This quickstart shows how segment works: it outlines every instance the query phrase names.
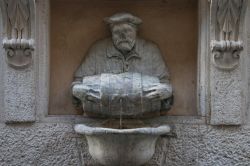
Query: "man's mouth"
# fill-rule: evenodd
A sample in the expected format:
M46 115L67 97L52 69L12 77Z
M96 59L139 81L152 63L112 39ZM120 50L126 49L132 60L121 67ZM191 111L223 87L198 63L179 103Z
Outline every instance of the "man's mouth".
M129 41L119 41L118 44L122 44L125 43L129 44L131 42Z
M127 50L128 49L129 50L133 47L134 43L133 45L134 42L130 40L117 40L115 43L116 46L120 49L126 49Z

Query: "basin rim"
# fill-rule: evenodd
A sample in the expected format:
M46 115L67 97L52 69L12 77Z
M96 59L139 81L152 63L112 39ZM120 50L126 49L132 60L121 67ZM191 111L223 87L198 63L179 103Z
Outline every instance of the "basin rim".
M112 134L116 134L125 135L129 134L134 135L149 135L156 136L165 135L169 133L170 133L171 129L170 126L166 125L161 125L157 127L147 127L141 128L123 129L118 129L99 127L91 127L84 124L77 124L73 127L76 132L77 133L85 135L97 135Z

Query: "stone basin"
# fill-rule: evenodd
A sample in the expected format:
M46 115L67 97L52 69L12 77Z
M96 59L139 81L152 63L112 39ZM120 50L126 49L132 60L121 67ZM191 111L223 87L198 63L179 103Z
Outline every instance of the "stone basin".
M139 166L144 164L148 162L152 157L155 151L155 145L157 140L159 136L168 134L170 131L170 127L167 125L163 125L156 127L143 127L139 125L135 125L136 128L129 128L133 126L123 126L122 129L116 128L110 128L113 124L108 124L102 125L105 127L93 127L82 124L77 124L74 128L77 133L85 135L87 139L90 153L94 160L103 165L108 166Z

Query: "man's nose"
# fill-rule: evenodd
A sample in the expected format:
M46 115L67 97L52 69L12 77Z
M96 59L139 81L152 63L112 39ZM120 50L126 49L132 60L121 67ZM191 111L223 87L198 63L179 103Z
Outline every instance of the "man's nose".
M121 33L120 36L123 40L124 39L126 38L126 34L125 33Z

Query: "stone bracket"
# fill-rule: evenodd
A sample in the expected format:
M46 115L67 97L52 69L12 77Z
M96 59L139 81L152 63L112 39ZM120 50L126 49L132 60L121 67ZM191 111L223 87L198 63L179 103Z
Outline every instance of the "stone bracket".
M3 42L3 48L5 49L6 53L6 60L9 65L14 68L24 68L31 64L32 60L32 53L34 49L34 40L32 39L27 40L25 39L19 39L21 40L15 39L4 39Z
M0 0L1 13L3 26L3 30L2 34L3 38L2 45L5 51L5 57L6 63L3 68L4 74L4 118L6 123L30 122L34 122L36 118L36 104L35 100L36 82L36 67L34 63L35 38L35 33L36 29L35 24L35 0Z
M234 41L224 40L218 41L214 40L212 41L211 42L211 47L213 59L213 63L218 69L227 70L232 70L239 66L240 58L240 54L243 49L243 42L241 41Z
M6 62L12 67L17 69L26 67L32 63L32 53L34 49L34 33L35 29L33 19L34 21L34 2L31 0L1 0L0 2L2 13L4 36L2 43L6 53Z
M211 104L210 123L213 125L239 125L243 123L244 97L242 81L243 78L241 70L242 66L241 65L242 58L246 58L242 55L243 45L243 33L244 21L246 6L246 0L210 0L210 35L211 43L210 41L211 51L210 76Z

